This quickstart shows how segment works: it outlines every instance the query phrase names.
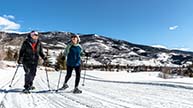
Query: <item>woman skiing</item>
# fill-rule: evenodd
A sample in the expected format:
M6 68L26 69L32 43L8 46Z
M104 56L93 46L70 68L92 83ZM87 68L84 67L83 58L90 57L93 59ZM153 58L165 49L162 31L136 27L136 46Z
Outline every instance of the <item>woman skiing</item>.
M65 77L65 80L63 85L61 89L60 87L60 90L63 90L69 87L67 84L67 83L70 78L72 74L73 69L75 69L76 75L75 81L75 85L74 88L73 93L82 93L82 91L78 89L79 81L80 83L81 67L81 55L83 55L83 51L81 45L79 44L80 40L79 36L74 34L72 34L71 39L71 41L67 46L65 50L65 55L64 55L66 59L67 73Z

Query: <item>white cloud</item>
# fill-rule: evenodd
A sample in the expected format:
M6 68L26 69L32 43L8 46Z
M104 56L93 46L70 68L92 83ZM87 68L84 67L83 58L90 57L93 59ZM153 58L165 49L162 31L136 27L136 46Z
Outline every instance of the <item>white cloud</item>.
M171 48L161 45L150 45L153 47L158 48L162 48L171 50L175 50L188 51L192 51L193 53L193 50L190 48L180 47L182 48Z
M14 23L16 22L11 21L8 19L0 16L0 31L16 31L20 29L20 24Z
M175 50L188 51L193 51L193 50L192 50L189 48L172 48Z
M152 45L152 47L160 48L169 49L165 46L161 45Z
M180 26L177 25L169 27L169 30L174 30L178 28Z
M3 15L4 18L9 19L14 19L16 18L12 15Z

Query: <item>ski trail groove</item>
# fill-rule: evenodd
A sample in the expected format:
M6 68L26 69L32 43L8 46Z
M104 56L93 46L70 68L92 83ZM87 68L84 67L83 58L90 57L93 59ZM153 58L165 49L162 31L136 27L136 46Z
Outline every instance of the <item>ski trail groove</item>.
M0 108L2 107L2 108L5 108L5 106L4 106L4 101L6 98L7 97L8 93L7 91L10 90L12 87L11 88L10 87L7 89L7 86L9 86L9 84L11 81L8 81L6 84L1 87L6 89L4 89L4 95L0 103ZM16 79L15 83L14 82L12 86L14 86L17 83L18 83L21 77L21 75L17 77L14 78ZM17 79L16 78L17 78Z

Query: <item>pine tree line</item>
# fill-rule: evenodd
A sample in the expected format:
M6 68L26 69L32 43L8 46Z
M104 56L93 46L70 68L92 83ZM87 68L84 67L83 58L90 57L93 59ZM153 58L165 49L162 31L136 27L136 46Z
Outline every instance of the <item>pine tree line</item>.
M170 75L174 74L182 76L186 76L193 77L193 64L185 67L161 67L145 66L146 65L138 66L132 66L128 65L124 66L117 64L119 65L113 65L112 66L111 61L112 60L106 59L102 62L103 64L101 65L85 64L85 59L84 57L83 62L82 69L91 69L89 70L95 69L103 71L115 71L117 72L125 70L129 72L133 72L150 71L160 71L164 73L164 75ZM17 60L19 55L18 50L15 49L11 49L10 46L7 50L3 50L5 49L1 47L0 50L0 60L15 61ZM49 54L49 50L48 48L46 54L48 58L48 63L50 63L49 67L53 67L54 68L56 67L61 70L66 70L66 61L63 52L60 52L56 59L56 64L52 65L51 66L51 61L49 61L50 56Z

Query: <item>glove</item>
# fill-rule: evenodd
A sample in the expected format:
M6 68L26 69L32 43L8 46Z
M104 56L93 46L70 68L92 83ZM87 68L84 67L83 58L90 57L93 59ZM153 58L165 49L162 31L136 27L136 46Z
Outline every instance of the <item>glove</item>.
M55 65L55 70L58 71L60 70L60 66L59 65Z
M22 59L20 57L17 62L18 64L22 64Z
M86 52L85 51L85 55L87 58L90 54Z
M62 56L61 59L62 60L64 61L65 60L65 56Z
M20 60L17 61L18 64L22 64L22 61Z
M44 57L43 60L43 66L48 66L48 60L47 62L48 58L46 57Z
M48 59L49 58L45 57L43 58L44 62L48 60Z
M44 61L43 64L43 66L49 66L49 65L48 61Z
M88 57L88 53L85 53L85 56Z

